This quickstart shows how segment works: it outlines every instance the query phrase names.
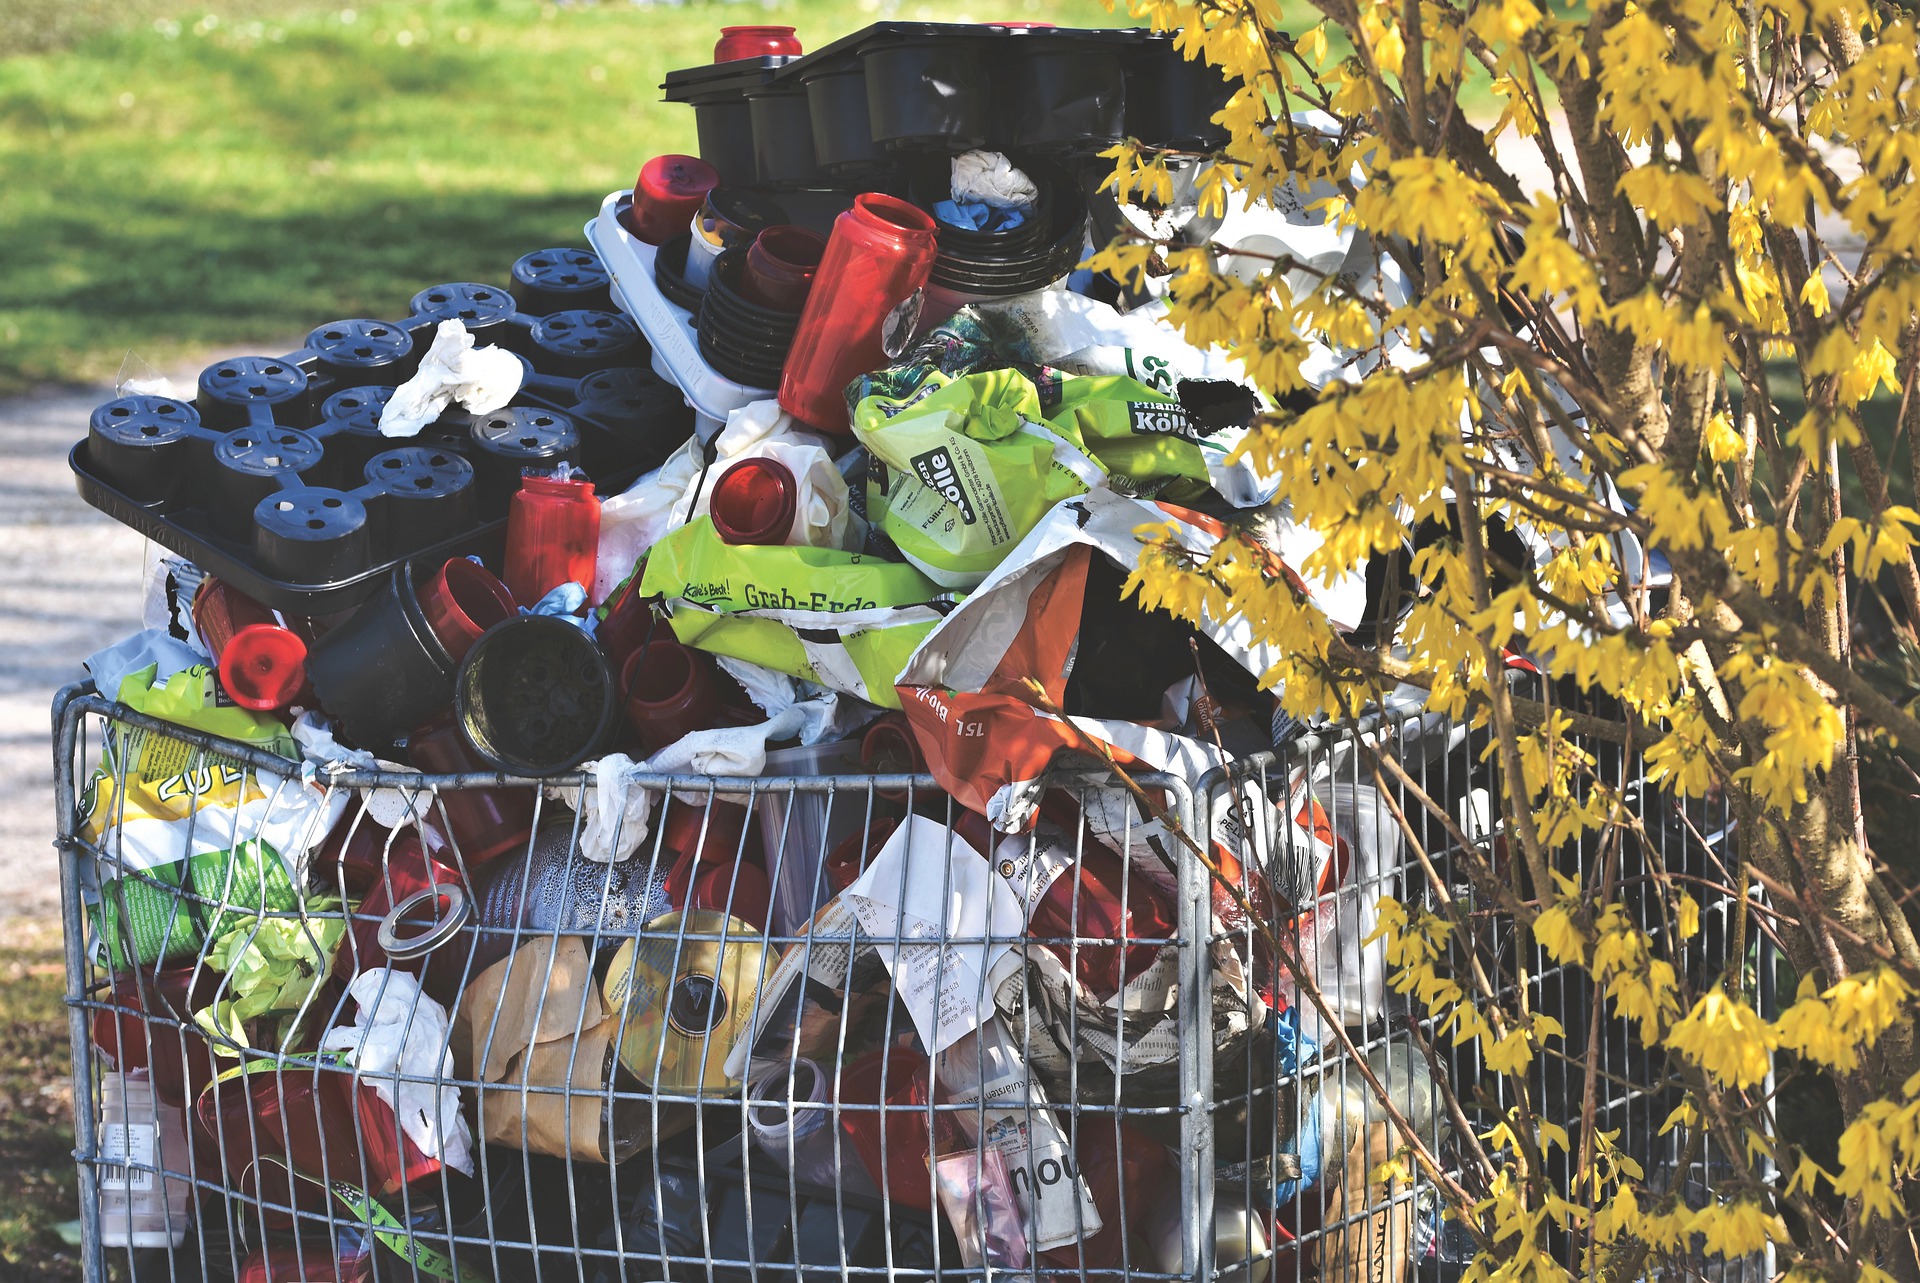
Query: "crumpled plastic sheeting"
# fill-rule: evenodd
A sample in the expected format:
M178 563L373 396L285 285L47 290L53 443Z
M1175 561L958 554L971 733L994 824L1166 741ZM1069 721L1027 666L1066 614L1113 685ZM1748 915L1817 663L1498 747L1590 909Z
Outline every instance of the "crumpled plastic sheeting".
M585 815L577 846L581 856L601 864L627 860L648 837L654 792L634 782L641 775L692 775L751 778L764 772L768 742L796 738L807 744L821 742L832 722L838 701L796 702L761 724L743 727L725 727L692 732L638 764L625 754L612 754L593 764L595 784L584 796ZM681 795L695 805L705 805L710 793L704 789Z
M431 346L415 374L397 388L380 414L379 429L385 437L412 437L434 421L456 400L470 413L485 414L504 407L519 390L525 373L519 357L497 346L475 348L473 338L458 318L440 322Z
M974 150L955 156L952 161L951 191L954 202L962 204L977 203L1000 208L1028 208L1037 200L1040 193L1033 181L1003 154L988 150Z
M150 665L157 665L154 683L162 683L175 674L206 662L194 649L160 629L149 629L130 636L89 656L83 663L94 680L96 690L108 698L115 698L126 679Z
M459 1089L451 1084L394 1080L393 1075L451 1078L456 1071L449 1043L449 1017L445 1008L422 992L412 974L376 967L357 976L347 990L359 1007L354 1025L332 1028L322 1038L322 1050L343 1050L373 1092L393 1109L402 1131L423 1153L469 1176L473 1173L471 1133L460 1111Z
M340 770L379 770L418 775L417 768L377 758L373 753L344 746L335 738L333 721L318 711L310 710L300 714L291 727L292 737L299 746L304 760L311 763L324 777ZM408 824L419 824L431 814L434 795L423 789L402 789L388 786L369 790L364 794L364 805L368 819L385 829L396 829Z
M690 439L658 468L642 477L621 494L603 501L592 600L600 603L632 572L637 559L656 543L687 520L685 498L699 483L704 469L715 479L728 462L772 441L827 449L825 438L797 427L791 416L770 399L735 408L712 443L716 462L707 466L698 438Z

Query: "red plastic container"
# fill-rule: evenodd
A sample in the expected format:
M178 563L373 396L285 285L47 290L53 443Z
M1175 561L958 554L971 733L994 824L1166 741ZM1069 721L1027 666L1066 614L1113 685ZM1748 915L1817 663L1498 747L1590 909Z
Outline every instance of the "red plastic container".
M892 312L927 281L937 252L935 223L930 215L905 201L876 193L864 193L837 218L785 364L778 399L781 406L807 424L828 432L851 432L844 391L851 379L886 364L881 336Z
M429 817L429 823L446 825L466 867L471 871L508 852L526 847L534 823L534 795L528 788L443 789ZM407 749L412 766L431 774L456 774L490 769L469 749L449 712L410 736Z
M651 158L643 166L636 180L628 229L635 237L649 244L660 245L685 232L701 206L708 192L719 185L719 175L711 165L697 157L678 154L666 154Z
M784 545L791 533L797 506L797 484L789 468L773 459L755 457L736 461L721 474L710 497L709 510L718 536L729 544Z
M780 311L800 313L810 292L813 280L826 249L827 241L813 231L790 225L778 225L761 230L747 250L739 291L750 301Z
M910 1048L898 1045L868 1053L843 1069L839 1085L840 1127L853 1144L876 1187L884 1190L893 1203L923 1211L932 1210L932 1190L928 1161L931 1150L929 1105L932 1076L927 1058ZM885 1110L845 1108L850 1105L889 1105ZM881 1177L884 1154L885 1180Z
M453 558L444 563L435 574L418 585L416 592L424 617L456 665L487 628L517 614L516 600L506 585L481 566L465 558Z
M527 476L513 498L508 520L505 584L516 602L532 607L554 588L573 581L589 587L593 584L600 523L600 506L591 481Z
M714 49L713 62L719 63L763 56L800 56L803 52L794 27L765 25L722 26L721 36Z
M630 654L619 677L627 719L649 756L676 741L689 732L718 726L721 713L719 694L710 672L711 659L666 636L657 635L641 649Z

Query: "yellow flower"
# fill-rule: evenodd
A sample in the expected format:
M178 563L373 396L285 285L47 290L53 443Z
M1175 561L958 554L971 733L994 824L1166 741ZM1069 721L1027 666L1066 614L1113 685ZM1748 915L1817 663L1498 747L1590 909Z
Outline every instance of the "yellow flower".
M1666 1043L1724 1085L1745 1089L1762 1081L1770 1070L1770 1053L1778 1041L1774 1032L1750 1007L1729 997L1719 986L1698 1000L1691 1011L1669 1031Z

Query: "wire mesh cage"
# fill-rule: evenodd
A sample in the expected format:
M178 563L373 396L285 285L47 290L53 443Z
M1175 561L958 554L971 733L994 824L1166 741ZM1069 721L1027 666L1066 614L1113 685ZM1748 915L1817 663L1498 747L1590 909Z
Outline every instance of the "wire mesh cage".
M1450 900L1470 929L1455 945L1597 1047L1587 1067L1543 1056L1530 1083L1536 1108L1616 1128L1657 1181L1711 1183L1714 1156L1657 1133L1671 1104L1630 1030L1603 1016L1584 977L1547 965L1477 893L1473 864L1504 859L1481 745L1462 726L1420 715L1312 737L1196 781L1092 772L1056 776L1033 833L1000 835L920 777L860 775L830 746L785 751L757 778L639 777L615 800L592 773L543 779L312 768L285 744L245 745L142 716L74 687L55 706L82 1219L89 1279L645 1281L988 1277L1379 1281L1457 1276L1471 1256L1439 1209L1464 1134L1505 1110L1501 1082L1391 986L1375 933L1381 900ZM1563 852L1570 871L1611 859L1621 881L1706 868L1718 828L1643 789L1618 755L1595 766L1633 798L1642 822L1635 844ZM1433 1161L1376 1181L1386 1159L1408 1149L1382 1093ZM1443 1105L1436 1071L1474 1116ZM1578 1269L1582 1244L1567 1233L1560 1254Z

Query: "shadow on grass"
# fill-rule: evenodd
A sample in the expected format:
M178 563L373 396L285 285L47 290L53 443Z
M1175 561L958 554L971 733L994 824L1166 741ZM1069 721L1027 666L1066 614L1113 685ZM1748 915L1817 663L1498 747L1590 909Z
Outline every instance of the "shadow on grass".
M283 341L334 319L358 315L397 320L416 291L442 281L473 280L505 285L514 259L534 249L583 243L582 225L596 212L604 191L541 194L335 193L329 209L272 217L157 198L143 201L137 213L109 222L85 213L53 214L26 222L0 256L0 278L27 284L13 307L0 310L0 334L19 326L21 342L0 344L0 395L29 387L107 377L129 347L152 361L204 346Z

